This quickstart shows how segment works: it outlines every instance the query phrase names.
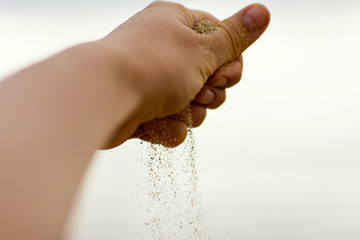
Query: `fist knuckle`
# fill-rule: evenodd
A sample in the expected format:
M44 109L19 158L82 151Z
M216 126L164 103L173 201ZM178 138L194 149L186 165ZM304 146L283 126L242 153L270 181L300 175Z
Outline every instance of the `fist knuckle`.
M148 9L159 5L161 5L164 3L162 1L157 0L152 2L144 9Z
M187 8L181 4L180 3L170 2L169 2L158 0L151 2L148 6L147 8L149 8L157 6L171 7L174 8L184 11L188 9Z

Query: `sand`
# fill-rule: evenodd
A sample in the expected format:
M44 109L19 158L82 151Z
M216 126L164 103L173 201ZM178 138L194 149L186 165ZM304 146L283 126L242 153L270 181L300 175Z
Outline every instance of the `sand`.
M193 30L197 32L199 34L208 34L213 32L217 30L217 25L213 22L209 20L203 20L199 22L198 22L193 25Z

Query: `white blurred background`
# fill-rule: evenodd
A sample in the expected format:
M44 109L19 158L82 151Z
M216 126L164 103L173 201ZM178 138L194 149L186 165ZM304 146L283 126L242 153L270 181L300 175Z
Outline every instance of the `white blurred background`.
M319 0L264 0L272 15L270 26L261 38L244 53L244 70L242 82L228 91L227 102L219 109L209 112L205 123L194 131L196 136L197 165L205 226L211 239L244 240L344 240L360 240L360 76L359 69L360 45L360 1L354 0L331 1ZM0 0L0 79L32 63L78 43L101 38L138 11L147 6L151 1L93 0L64 1L32 0ZM68 240L98 240L139 239L138 232L143 222L144 212L135 196L140 191L137 187L143 180L143 168L138 161L142 151L137 141L130 141L122 146L110 151L100 152L96 155L85 180L69 227ZM222 20L253 1L237 0L208 1L202 0L177 1L190 8L206 10Z

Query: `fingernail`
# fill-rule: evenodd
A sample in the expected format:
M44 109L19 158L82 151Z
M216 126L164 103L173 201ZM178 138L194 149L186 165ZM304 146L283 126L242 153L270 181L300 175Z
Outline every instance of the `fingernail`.
M212 84L212 86L217 87L222 87L228 84L229 80L229 79L225 77L222 77L220 78L213 83L215 84Z
M243 23L244 27L253 32L254 31L261 29L263 26L267 24L268 20L268 16L266 8L260 5L254 5L247 11L243 17Z
M203 94L204 95L200 96L199 103L204 104L210 104L214 99L214 94L211 90L207 89L206 89Z

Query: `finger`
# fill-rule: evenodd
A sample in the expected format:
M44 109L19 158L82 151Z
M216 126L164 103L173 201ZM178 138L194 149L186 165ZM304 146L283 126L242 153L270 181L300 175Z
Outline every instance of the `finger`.
M230 87L234 85L240 81L242 75L243 65L242 55L240 55L240 56L236 61L225 64L220 67L208 80L206 84L210 86L221 88L226 88Z
M270 20L270 14L266 7L260 4L253 4L241 10L232 16L219 23L218 24L218 29L211 34L204 35L204 38L206 38L209 50L214 54L218 66L220 66L227 62L231 62L238 58L243 51L244 51L264 32L268 25Z
M157 144L161 144L167 147L175 147L179 145L186 139L188 127L198 127L204 120L206 116L206 107L196 104L190 104L189 107L178 113L165 118L155 119L151 121L145 123L139 126L135 133L133 134L132 138L139 138L145 141Z
M193 101L194 102L199 104L206 105L212 103L214 101L215 95L211 90L210 88L205 85L196 96Z
M192 104L191 103L192 125L191 127L197 127L201 125L205 119L206 115L206 107L202 106L203 105L195 104L196 103Z
M168 117L175 120L184 122L188 127L197 127L201 125L201 124L204 120L206 116L206 107L203 106L195 103L191 103L188 107L181 111Z
M215 96L213 102L212 102L209 104L204 105L206 108L213 109L217 108L224 103L224 102L226 98L226 93L224 89L222 89L214 87L206 86L208 88L213 92Z
M160 144L166 147L175 147L179 145L186 139L188 126L184 122L169 118L162 118L160 119L155 119L151 121L145 123L141 125L137 131L133 136L152 143L156 144Z

